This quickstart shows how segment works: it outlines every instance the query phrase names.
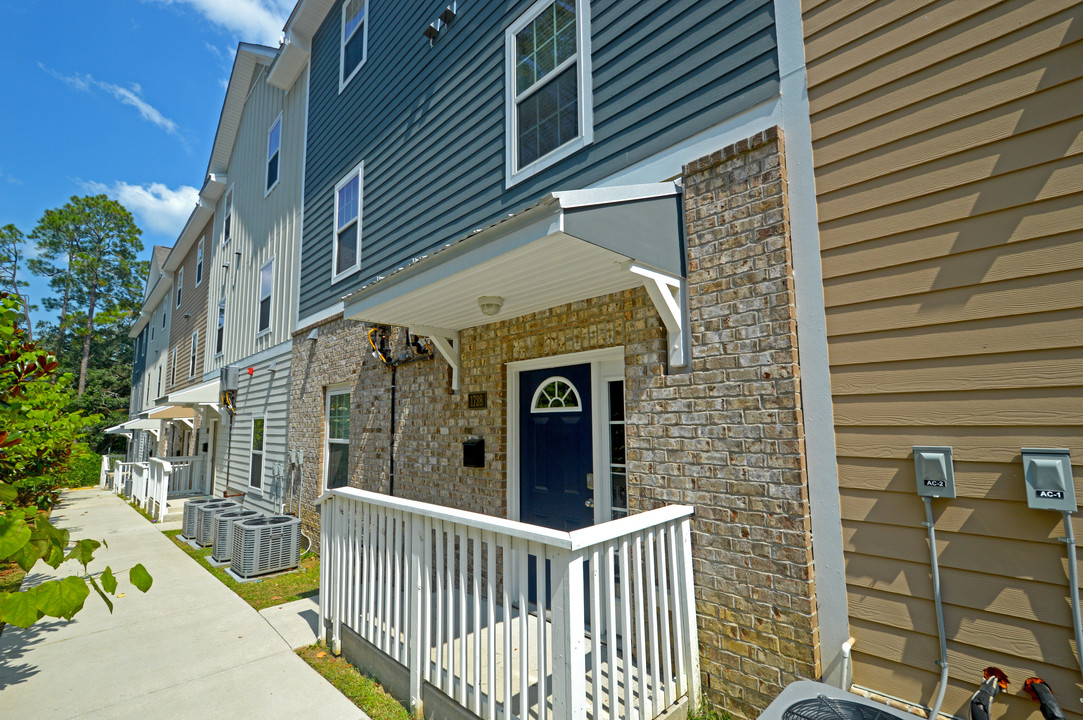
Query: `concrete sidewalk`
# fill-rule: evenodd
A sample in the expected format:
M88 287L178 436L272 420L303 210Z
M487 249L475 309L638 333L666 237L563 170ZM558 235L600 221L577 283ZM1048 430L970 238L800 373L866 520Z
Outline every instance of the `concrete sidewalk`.
M367 720L365 715L290 650L290 644L265 618L198 565L159 531L113 494L95 489L66 492L52 516L54 523L71 531L73 538L104 539L110 547L100 549L90 571L99 573L108 563L121 579L113 614L93 592L73 622L44 619L27 630L8 626L0 637L0 715L13 718L92 718L96 719L197 718L356 718ZM154 578L153 588L145 595L128 584L126 570L141 561ZM50 577L51 569L40 565L26 580L37 583ZM65 564L60 569L75 573L78 566Z

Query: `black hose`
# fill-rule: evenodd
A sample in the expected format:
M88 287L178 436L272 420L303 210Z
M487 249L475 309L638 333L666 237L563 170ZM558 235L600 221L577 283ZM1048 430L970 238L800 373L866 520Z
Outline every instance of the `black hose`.
M1045 720L1065 720L1065 716L1047 683L1037 677L1027 678L1024 684L1024 689L1035 701L1039 702L1041 712Z
M985 671L985 679L978 690L971 699L970 706L970 714L971 720L989 720L991 701L1007 684L1007 680L1000 671L994 668L990 668Z

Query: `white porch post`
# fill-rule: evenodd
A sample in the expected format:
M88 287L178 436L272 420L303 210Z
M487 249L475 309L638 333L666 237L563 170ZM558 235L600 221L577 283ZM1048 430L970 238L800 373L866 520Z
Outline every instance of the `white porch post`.
M552 602L552 684L554 717L572 720L586 720L585 615L583 556L581 551L556 552L549 548L553 585L551 598ZM539 698L540 707L544 707L545 699Z
M331 651L336 655L341 655L341 638L342 596L345 590L344 586L347 578L344 560L343 531L344 522L340 519L341 511L336 501L332 500L326 509L331 515L330 521L332 529L330 543L332 550L331 587L331 603L332 625Z
M698 710L700 699L700 671L698 638L691 542L691 520L686 517L680 523L678 527L679 544L677 548L677 561L679 565L677 575L681 596L680 601L682 605L681 619L684 625L682 629L686 642L684 646L686 675L688 680L688 688L689 710Z
M410 594L409 605L410 614L408 640L407 661L410 677L410 711L418 717L423 717L423 704L421 694L423 671L423 663L428 661L428 649L423 647L422 619L423 606L427 617L429 599L423 596L422 574L428 572L428 568L423 565L423 555L430 541L425 532L425 522L408 514L403 516L409 525L411 539L407 590Z
M333 503L333 499L329 499L321 505L320 582L318 630L320 643L327 645L327 626L330 590L329 582L330 572L330 565L333 555L330 542L330 507Z

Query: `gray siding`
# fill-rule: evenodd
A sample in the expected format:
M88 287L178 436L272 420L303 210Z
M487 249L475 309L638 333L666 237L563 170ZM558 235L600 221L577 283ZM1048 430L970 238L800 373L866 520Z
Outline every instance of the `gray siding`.
M285 473L287 454L286 442L290 391L290 365L292 346L287 343L273 356L253 366L255 372L251 377L242 371L237 396L237 413L232 419L232 433L229 422L220 423L217 440L215 484L214 494L219 496L228 489L229 494L246 493L243 499L245 507L273 513L280 512L285 498ZM262 490L256 493L249 488L251 457L252 420L257 417L264 417L264 470ZM269 369L273 363L277 369L273 372Z
M505 134L504 30L532 4L530 0L509 3L487 0L462 5L459 16L431 48L420 32L444 4L429 2L385 2L372 2L367 63L340 95L338 89L340 6L336 4L315 36L312 49L299 316L304 318L419 255L456 240L553 190L583 188L778 94L778 71L772 0L708 0L692 3L595 0L591 10L594 143L505 191ZM361 160L365 163L361 273L331 285L333 185Z

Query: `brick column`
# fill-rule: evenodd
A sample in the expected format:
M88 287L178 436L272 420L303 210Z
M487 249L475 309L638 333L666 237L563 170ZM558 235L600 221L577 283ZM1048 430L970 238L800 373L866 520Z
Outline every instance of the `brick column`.
M668 503L684 503L696 506L693 547L703 683L708 700L740 717L756 717L788 681L819 676L809 510L805 474L796 324L781 131L774 127L686 166L683 173L691 333L691 371L656 375L629 384L629 446L630 492L642 511Z

